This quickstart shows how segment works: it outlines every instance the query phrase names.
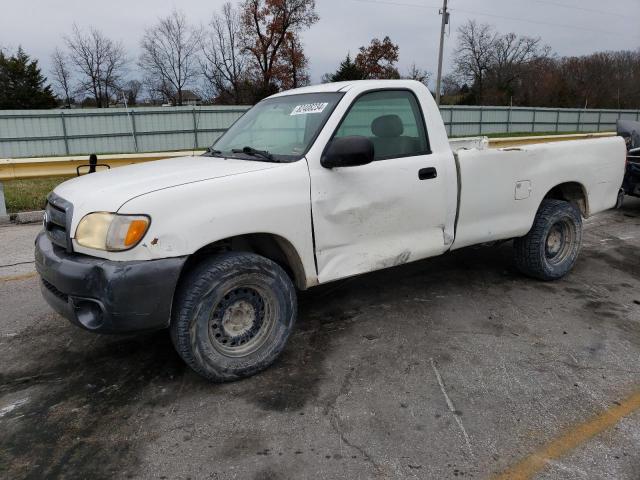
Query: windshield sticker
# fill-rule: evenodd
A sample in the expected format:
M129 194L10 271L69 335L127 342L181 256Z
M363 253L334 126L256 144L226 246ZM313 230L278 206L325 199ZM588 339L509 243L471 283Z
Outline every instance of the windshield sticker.
M297 105L292 111L290 115L303 115L308 114L321 113L327 107L328 103L324 102L325 103L313 103Z

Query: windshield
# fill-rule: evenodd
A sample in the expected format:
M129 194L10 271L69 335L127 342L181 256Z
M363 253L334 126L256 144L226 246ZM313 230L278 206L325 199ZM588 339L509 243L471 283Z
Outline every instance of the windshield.
M288 162L300 159L308 150L343 94L334 92L282 96L263 100L251 109L237 121L220 137L209 151L210 155L218 155L227 157L248 158L255 160Z

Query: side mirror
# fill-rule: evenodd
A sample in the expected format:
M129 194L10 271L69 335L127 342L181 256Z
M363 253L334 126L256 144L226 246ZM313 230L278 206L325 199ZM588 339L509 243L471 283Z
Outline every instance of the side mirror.
M321 165L325 168L346 167L364 165L372 162L374 158L374 148L373 144L369 138L362 136L350 136L344 137L334 138L327 146L321 158Z

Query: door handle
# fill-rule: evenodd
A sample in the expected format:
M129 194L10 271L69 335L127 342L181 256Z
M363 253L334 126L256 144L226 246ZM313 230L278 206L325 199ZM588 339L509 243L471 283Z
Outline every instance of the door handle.
M435 167L429 167L427 168L423 168L419 170L418 175L419 180L422 180L433 179L437 177L437 171Z

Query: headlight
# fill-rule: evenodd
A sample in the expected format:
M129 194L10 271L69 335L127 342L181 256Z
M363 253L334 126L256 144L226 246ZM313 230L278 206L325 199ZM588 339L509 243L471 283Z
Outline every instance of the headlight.
M111 251L120 251L132 248L141 240L147 231L150 224L150 217L143 215L122 215L104 212L96 212L87 215L81 220L77 228L75 238L79 245L89 248Z

